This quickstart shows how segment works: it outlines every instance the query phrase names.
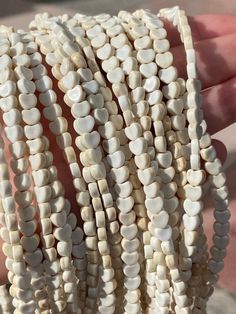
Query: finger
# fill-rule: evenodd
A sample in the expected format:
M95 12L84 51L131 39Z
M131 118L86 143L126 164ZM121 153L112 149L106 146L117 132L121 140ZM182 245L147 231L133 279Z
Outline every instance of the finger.
M6 284L8 282L7 275L7 270L5 266L5 262L6 258L2 251L2 247L3 241L0 236L0 270L1 268L0 275L0 285Z
M217 157L221 160L222 164L224 164L227 158L227 149L225 145L220 141L216 139L212 139L212 143L216 151L217 155Z
M192 17L192 16L188 17L189 22L191 29L194 42L222 36L225 35L231 34L236 32L236 16L224 15L200 15ZM168 40L169 38L172 47L174 47L182 44L177 28L171 23L166 20L164 22L168 35Z
M236 98L231 96L236 95L236 79L235 77L225 82L224 82L202 92L203 98L203 106L204 116L208 126L208 131L212 134L217 132L231 124L236 121Z
M236 74L235 49L236 51L236 33L198 42L195 45L197 60L197 67L199 78L202 82L202 85L204 89L218 84L231 78L235 76ZM178 68L179 77L186 78L186 58L184 48L183 46L178 46L171 49L174 56L174 65Z

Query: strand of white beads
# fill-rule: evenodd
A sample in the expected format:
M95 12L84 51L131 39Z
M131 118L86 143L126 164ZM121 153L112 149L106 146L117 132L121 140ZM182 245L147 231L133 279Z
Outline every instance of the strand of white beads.
M56 137L57 144L63 152L65 159L68 164L73 180L73 184L77 193L83 192L85 183L81 176L80 169L72 146L72 139L70 134L67 129L68 123L62 116L62 109L56 102L57 98L55 92L51 89L45 87L45 90L41 90L36 86L39 93L39 99L44 107L43 112L44 116L49 122L49 129ZM70 228L72 231L72 247L73 263L77 271L78 271L77 276L79 279L79 292L82 288L82 286L86 286L85 283L86 274L84 273L85 265L85 251L83 237L83 232L81 228L77 226L77 218L70 210L70 206L68 202L69 206L67 210L67 223L65 226L61 227L54 233L57 240L62 240L70 235ZM73 313L78 307L78 296L75 291L76 289L75 285L76 281L75 275L68 262L64 258L63 266L64 270L63 275L63 279L65 282L65 289L67 296L67 310ZM36 80L51 80L49 76L47 76L47 69L42 65L36 68L34 74ZM47 47L47 42L51 40L51 37L47 35L41 35L36 38L40 45L41 51L45 45ZM82 204L79 200L79 194L77 194L78 205L81 206ZM65 268L69 264L69 269ZM81 301L83 299L81 295Z
M63 155L69 167L73 180L73 184L76 191L76 199L81 212L81 215L84 221L87 221L90 216L88 212L89 207L83 196L84 192L86 192L86 185L84 179L82 178L80 169L74 149L72 146L72 139L71 135L68 131L68 123L62 115L62 108L57 102L57 97L55 93L52 89L47 89L45 92L39 91L39 100L44 107L43 112L45 118L50 121L49 126L50 131L56 136L56 141L59 148L63 151ZM76 217L68 209L68 215L67 220L72 230L72 247L73 263L76 269L76 274L79 280L78 287L78 293L80 296L79 304L81 309L84 307L84 303L86 291L86 273L85 269L86 265L86 260L84 248L83 233L82 229L80 227L76 227ZM50 41L52 45L56 44L51 37L45 34L44 37L36 36L38 31L32 31L40 45L40 49L47 53L47 54L52 53L52 46L50 49ZM63 88L65 89L69 87L73 88L79 79L77 73L71 71L64 77L69 79ZM63 227L55 235L58 240L63 240L63 238L68 237L68 226ZM37 79L41 79L47 75L47 70L42 64L41 67L37 69ZM64 277L70 276L64 281L68 282L71 277L71 271L68 270ZM47 80L51 80L49 76L47 76ZM34 29L33 24L30 28Z
M10 268L9 275L9 281L13 283L9 291L13 297L13 305L16 309L16 313L30 312L36 309L34 302L34 296L31 290L31 274L25 265L29 264L27 259L28 253L24 253L24 249L20 233L24 236L29 233L34 234L37 224L34 219L34 212L33 210L32 220L28 223L32 226L27 231L24 218L20 216L18 221L15 210L16 202L18 205L18 211L22 210L30 205L32 200L32 191L28 190L30 183L27 176L25 182L25 187L22 187L21 178L17 181L17 174L27 171L28 165L28 161L25 156L26 150L26 146L23 140L23 129L20 124L21 118L19 111L16 107L18 105L16 96L16 84L13 80L15 79L13 72L14 68L20 57L15 54L12 59L6 54L1 57L3 62L1 64L5 72L5 82L1 84L1 109L4 113L3 118L5 124L4 131L10 143L9 148L12 155L11 168L15 176L15 185L17 189L15 193L15 200L12 194L12 186L9 180L9 174L7 164L3 170L1 189L2 204L5 211L5 218L6 226L9 231L9 236L10 244L3 250L12 261L6 260L6 266ZM14 35L11 36L12 30L5 28L5 35L13 40ZM15 49L11 50L14 46L14 42L8 41L10 55ZM2 141L2 154L3 158L2 162L4 162L4 144ZM6 178L3 177L5 173Z
M135 66L127 72L127 84L131 92L132 109L137 112L136 108L138 108L139 112L135 121L140 123L140 127L141 133L146 143L147 148L146 151L139 155L135 156L135 162L138 168L144 170L149 167L150 162L153 167L157 162L155 159L155 151L153 147L153 136L150 131L151 127L151 119L148 114L149 110L149 104L146 99L146 92L141 79L151 77L153 73L150 72L147 76L143 76L143 73L140 72L140 66L139 51L133 51L131 46L131 55L136 56L137 60L135 58ZM145 308L148 307L150 312L156 310L156 304L155 293L153 293L156 289L154 288L155 284L156 267L155 260L153 260L153 251L157 254L159 247L153 250L153 248L151 244L152 238L150 235L150 231L148 228L148 222L154 217L148 210L147 214L149 219L145 218L142 219L145 221L144 228L145 233L143 238L145 242L144 247L144 256L146 260L146 273L147 291L148 291ZM122 12L118 15L122 20L122 24L129 38L134 41L140 39L146 35L147 30L142 23L133 16L127 12ZM155 201L155 198L159 196L159 186L157 181L145 183L139 178L143 187L143 204L145 201L147 207L148 202ZM142 64L145 64L143 68L152 62L151 50L148 62Z
M194 69L193 63L195 62L195 58L192 41L188 30L188 37L188 44L184 46L189 48L187 55L187 64L188 79L186 85L187 90L185 107L186 109L186 116L189 124L188 128L188 132L191 142L190 168L187 172L187 181L185 187L186 198L183 204L185 212L183 219L184 228L182 236L182 241L180 244L180 252L182 256L182 268L185 272L182 272L188 285L192 290L196 285L196 281L199 277L199 267L197 259L197 252L199 245L199 241L201 230L201 212L203 205L201 200L202 196L202 188L201 186L204 182L206 176L204 170L200 170L199 139L201 135L201 111L199 111L197 100L200 99L199 92L200 94L200 88L196 89L196 84L194 84L193 79L196 79L196 73L190 69ZM190 297L189 302L192 302L190 290L188 289L187 291Z
M200 156L204 162L205 170L208 174L209 180L211 183L211 190L215 209L214 214L215 218L214 229L215 234L213 238L220 236L222 237L227 235L229 231L229 223L230 213L228 209L228 190L225 184L225 175L222 171L222 166L220 160L216 158L216 152L210 141L207 146L201 147L205 144L203 138L204 137L210 139L206 129L206 123L202 119L201 110L200 112L200 121L202 129L202 135L200 139ZM213 292L212 285L218 278L218 272L222 270L224 264L223 260L226 255L226 248L227 244L224 245L219 248L216 243L210 248L211 256L207 262L208 253L207 252L206 237L201 229L200 235L202 239L201 243L202 249L199 250L197 258L200 259L200 263L202 274L202 286L199 290L199 299L196 295L193 310L194 313L206 312L206 301ZM178 13L179 21L178 25L185 49L187 58L187 72L190 79L196 80L196 57L194 57L191 47L190 41L191 31L184 11L180 10ZM226 243L228 242L228 235L226 238ZM200 273L196 271L197 275Z
M213 290L212 286L218 279L217 273L223 268L223 259L226 254L226 247L229 240L227 235L229 230L229 222L228 222L230 215L228 208L228 199L227 201L228 192L225 186L225 176L222 172L220 160L216 158L216 153L214 147L212 146L210 137L206 131L205 123L201 123L203 118L200 119L202 135L195 131L198 137L201 157L205 163L205 169L212 184L211 188L215 207L214 215L216 220L214 227L215 234L213 238L214 239L222 237L221 245L216 241L211 249L212 256L208 261L208 254L206 254L206 240L205 235L202 235L202 240L203 250L198 251L202 256L200 267L203 268L197 271L197 275L201 274L202 287L198 291L194 290L193 293L195 297L193 311L195 313L206 313L206 302ZM166 16L177 25L186 51L187 61L187 72L190 82L188 86L191 91L198 92L199 90L199 83L196 79L196 59L192 44L191 31L184 11L174 8L173 13ZM189 102L199 110L200 101L196 101L200 98L195 96L195 101ZM195 119L199 119L199 114L197 114ZM195 121L195 125L199 123L199 120ZM175 18L171 19L171 14Z
M170 66L173 60L173 56L165 50L170 46L167 40L162 38L161 40L155 39L153 43L155 51L159 53L156 57L156 62L161 62L160 53L166 53L167 63L171 62L166 68L166 77L159 78L167 85L162 86L163 95L166 100L168 113L168 104L170 108L176 102L175 108L177 112L174 114L173 110L170 119L169 117L172 128L166 132L167 146L172 154L174 168L176 173L180 172L183 173L187 166L186 162L188 157L184 149L188 143L188 137L183 136L187 130L185 127L186 121L185 115L182 112L183 106L178 107L178 102L175 100L180 96L181 88L177 78L169 80L168 73L168 66ZM173 307L175 302L180 304L181 300L186 300L186 285L181 279L179 270L177 267L174 269L170 269L172 279L174 302L170 305ZM179 227L178 222L181 218L180 211L180 207L177 207L177 210L171 217L174 221L178 226L172 236L173 240L179 239ZM171 183L164 186L167 187L166 192L172 194L169 196L174 196L177 191L177 184L175 180ZM151 30L154 30L153 15L145 12L144 17ZM178 243L175 241L175 250L176 250ZM163 75L165 70L160 70L159 72L163 71ZM160 26L160 19L159 23L155 23ZM184 92L184 88L182 88L182 93ZM182 102L180 98L180 104Z
M184 173L186 169L188 159L189 161L188 144L189 140L187 132L185 112L183 112L183 99L178 97L184 93L185 88L179 84L183 85L183 80L177 80L167 81L168 75L164 80L162 77L162 81L167 84L162 87L163 94L167 102L167 111L171 114L170 119L172 129L166 133L167 144L173 156L173 163L176 173ZM178 306L185 307L188 303L189 299L185 297L187 285L182 280L178 268L171 270L173 277L174 299ZM155 38L154 43L154 48L158 54L156 57L156 62L160 64L160 60L167 58L167 63L170 62L164 69L168 70L168 66L170 66L173 60L173 56L169 53L166 50L169 45L164 39L159 40ZM178 227L175 229L174 240L178 239L179 235L179 225L178 221L181 221L180 206L172 217ZM171 186L169 186L169 191L177 192L177 184L174 179ZM151 14L145 12L145 19L149 25L149 23ZM184 196L179 193L178 198L184 198ZM175 240L175 251L178 244ZM153 23L151 23L151 29L154 29ZM165 55L160 56L160 53ZM182 185L180 184L180 189Z
M125 240L121 242L124 251L121 256L124 264L129 266L124 268L125 277L124 284L127 290L125 294L126 303L124 309L125 309L125 313L131 311L137 314L140 310L140 304L139 300L140 296L140 292L139 288L141 281L139 274L140 268L138 261L139 259L138 252L136 251L139 245L138 236L138 230L134 222L136 218L135 212L129 210L119 215L119 219L123 225L121 228L121 234ZM124 83L124 77L120 79L120 76L114 73L124 72L119 66L119 62L123 62L122 54L118 57L117 53L118 49L114 48L111 44L113 38L122 33L122 28L116 22L115 18L110 18L99 27L99 25L95 25L92 30L95 34L98 30L102 34L106 34L102 32L102 27L106 32L107 39L111 38L109 46L115 55L114 57L116 61L116 68L113 69L105 66L105 61L110 62L107 60L113 57L103 55L103 51L105 46L95 50L98 58L99 59L103 60L103 69L107 70L107 78L110 83L112 83L113 92L117 98L120 108L123 113L126 124L130 125L133 115L130 109L130 104L131 104L127 89ZM130 170L130 174L136 174L136 168L133 160L130 160L132 156L130 148L127 142L123 146L125 158L125 163ZM138 198L133 189L132 196L132 203L138 202ZM128 250L127 252L128 245L132 243L134 247ZM131 274L132 268L136 275ZM129 277L129 271L131 275L131 278L126 278ZM141 223L138 219L137 223ZM129 231L130 234L126 233ZM122 127L123 121L121 125Z
M50 152L46 159L48 159L48 164L44 166L42 160L42 155L47 149L48 142L47 139L42 137L42 131L40 131L40 137L37 136L37 128L38 132L42 127L40 121L40 111L35 107L37 103L37 99L32 91L26 89L21 91L19 98L22 109L22 115L25 126L24 128L26 137L28 138L27 145L31 142L31 148L29 145L29 157L32 170L34 185L34 189L36 196L40 216L42 220L51 216L53 222L53 216L50 211L49 204L54 197L53 193L56 188L55 183L57 183L55 170L52 166L52 159L50 156ZM58 287L54 287L53 282L56 278L55 275L58 274L60 267L55 248L51 248L55 241L52 235L50 227L48 229L41 223L41 239L43 243L43 252L46 259L40 266L40 271L47 273L47 287L51 289L50 294ZM34 86L34 90L36 88L35 84L32 80L34 79L33 69L39 65L42 61L41 56L37 51L37 44L36 49L28 54L31 59L31 69L22 68L18 71L21 79L29 86ZM41 289L45 288L45 281L41 280L46 277L40 279L34 276L33 281L38 289L37 294L37 298L41 311L46 311L49 309L48 294L42 293ZM28 43L31 42L31 48L33 41L33 36L26 34L22 34L23 41ZM42 199L43 195L41 190L44 189L46 196ZM42 141L38 141L41 137ZM43 297L43 301L39 299ZM51 240L51 247L49 244ZM46 228L48 232L45 231Z
M137 228L133 223L135 216L132 209L134 202L133 198L131 195L132 190L129 181L129 173L128 168L125 164L125 153L119 149L118 142L116 141L116 145L117 151L111 151L107 157L107 161L113 169L111 169L111 175L115 181L115 189L118 196L116 201L116 205L121 213L118 217L122 225L120 231L122 237L124 238L123 245L124 252L121 257L127 267L123 267L124 279L131 273L135 276L139 270L138 259L138 255L135 251L138 243L136 236ZM101 27L98 26L96 20L87 36L94 36L94 40L97 32L98 32L104 35L107 41L109 37L103 32ZM124 92L121 88L121 84L117 83L112 85L113 91L118 98ZM139 297L139 292L136 297L134 292L129 292L126 297L132 300L133 308L137 302ZM111 141L113 140L115 133L115 127L113 127L113 121L110 121L109 128L111 125L111 132L107 133L106 138ZM103 47L97 48L99 49L93 48L96 54L101 60L105 61L106 57L101 50ZM122 188L121 184L128 187L127 193L118 192ZM133 279L130 280L130 283L125 279L124 283L125 288L129 290L128 285L130 285ZM124 219L127 213L131 219L126 220ZM119 295L118 297L118 308L122 306L122 303L119 304ZM113 22L109 18L105 23ZM77 15L78 21L82 17ZM129 228L132 234L128 235ZM128 256L132 257L129 262ZM133 260L134 265L129 263ZM94 41L92 38L92 45L94 45ZM125 144L123 138L121 142ZM118 136L122 134L116 133ZM109 51L110 43L108 47ZM130 290L133 291L132 287Z
M28 169L15 166L14 172L15 172L14 182L18 191L23 192L31 189L32 197L31 201L26 207L22 207L19 212L20 220L20 230L22 234L21 241L24 250L24 254L27 265L27 269L31 274L31 283L33 288L33 292L37 301L38 310L44 308L43 303L47 306L47 294L45 287L44 269L42 263L43 256L40 247L39 249L40 237L36 231L37 225L36 214L37 216L37 207L32 185L33 181L34 175L30 168L29 159L24 157L28 154L30 155L29 149L26 143L22 141L15 143L11 151L12 154L17 161L17 165L27 161ZM26 138L31 131L27 126L33 125L32 121L27 113L28 107L26 106L30 103L36 104L37 100L34 94L35 86L33 82L31 83L33 76L32 72L29 68L32 59L28 59L27 40L22 33L12 33L12 47L10 53L12 58L17 57L15 61L14 75L17 83L18 105L17 111L19 116L19 122L15 121L15 125L20 123L24 131L24 135ZM36 125L40 118L40 113L39 113L33 117ZM34 133L38 133L36 129Z
M98 239L98 247L102 260L103 265L100 269L100 273L105 273L102 277L103 284L99 286L98 296L100 293L101 303L98 308L100 312L113 313L115 309L114 303L115 299L114 291L116 288L117 284L114 278L114 270L112 264L112 256L117 255L120 251L116 244L111 247L108 240L110 235L113 239L115 233L117 234L119 227L114 218L109 219L111 210L114 211L112 194L109 191L107 182L105 178L99 178L97 174L94 178L98 181L89 184L89 188L90 194L93 198L93 202L95 211ZM108 120L108 112L104 105L103 94L93 90L92 85L93 77L97 79L100 88L104 86L104 81L97 65L96 66L95 58L90 46L86 45L86 41L84 43L83 49L86 56L91 61L87 65L91 68L83 71L79 68L78 72L83 82L82 86L88 93L87 101L91 104L92 116L100 128L106 124ZM77 144L82 152L80 155L82 164L86 167L95 164L95 160L92 154L96 154L99 159L99 164L104 153L101 146L96 148L88 146L89 142L86 144L86 139L83 135L76 139L78 140ZM105 242L108 242L111 259L108 254L104 254L103 249L105 249ZM105 221L105 214L108 218L107 224ZM91 62L94 59L93 66L91 66ZM110 234L109 236L105 235L108 231ZM101 204L103 204L104 210L102 210ZM88 149L84 149L83 146L88 147ZM79 139L80 141L80 145L78 145Z
M94 206L97 228L98 226L98 234L99 231L104 233L106 231L105 226L105 215L102 209L102 204L101 199L99 195L97 183L91 182L89 186L90 193L92 197L92 202ZM101 158L100 147L96 148L90 148L80 153L80 158L82 163L84 167L90 167L101 162ZM93 87L94 89L92 78L92 72L88 69L84 69L83 73L80 68L78 71L82 80L82 85L85 91L89 94L93 93ZM102 288L105 294L103 298L110 294L111 294L110 298L112 298L113 292L117 283L113 280L109 282L105 282L104 287ZM109 257L109 251L105 250L105 246L106 238L98 242L98 249L104 260L106 255ZM105 193L101 196L106 209L113 205L113 202L111 194ZM95 120L99 119L98 108L93 111L95 112L94 116ZM102 178L95 178L98 182L98 184L102 182L105 178L101 177ZM96 101L92 99L92 95L89 95L87 99L94 103ZM96 233L95 226L91 230L94 236ZM83 136L83 132L76 130L78 134ZM79 118L76 114L76 110L72 111L77 118ZM103 310L103 306L99 306L101 312ZM113 274L114 272L112 267L109 268ZM107 311L109 310L105 305L104 310ZM107 238L106 234L103 235ZM110 311L114 311L111 308ZM84 140L86 145L85 138ZM67 42L69 43L69 39Z
M6 285L1 285L0 288L0 310L2 314L11 314L13 312L12 299L9 293L8 289Z
M71 208L69 201L64 198L64 189L60 181L59 182L56 176L50 183L52 190L52 197L55 201L60 200L64 203L61 211L56 211L53 216L53 235L57 241L67 243L73 240L72 231L74 231L78 236L82 230L76 230L77 221L76 216L70 212ZM59 254L62 256L57 260L49 261L47 266L50 267L50 263L56 263L55 267L60 268L62 272L63 290L59 289L57 295L59 296L53 295L57 298L64 293L66 294L66 300L65 311L77 312L77 301L78 301L76 285L75 269L71 264L71 259L70 254ZM34 78L36 82L36 87L40 95L40 99L46 108L54 103L53 91L50 95L50 93L52 86L52 81L46 74L46 69L37 64L34 71ZM63 144L63 135L65 136L66 121L61 117L50 122L50 129L58 138L61 134ZM71 245L71 251L75 251L76 247ZM76 169L76 165L74 165L74 172ZM70 154L67 152L66 158ZM43 36L41 36L41 40L43 40ZM53 115L54 119L55 115Z
M134 14L137 20L133 19L133 25L130 30L131 36L133 36L136 44L137 56L139 66L143 81L143 87L146 92L145 98L148 104L154 133L156 135L155 129L158 124L159 120L163 121L166 114L166 109L164 105L162 92L159 90L160 82L159 78L157 76L157 66L152 67L156 69L154 73L150 73L147 70L151 63L155 63L156 45L152 45L152 40L149 36L148 47L146 48L142 48L142 43L146 41L146 38L149 34L149 28L154 29L154 28L158 29L162 26L162 22L154 17L146 19L145 18L144 14L139 14L136 11ZM170 300L169 289L162 290L160 284L156 284L157 280L151 280L154 284L154 304L159 312L160 311L164 313L169 311L169 306ZM167 280L167 268L163 253L166 254L166 249L164 250L160 241L152 236L151 239L151 244L154 250L158 251L160 258L157 265L155 265L154 279L157 275L162 280ZM159 168L158 170L168 168L171 166L172 158L168 157L171 152L164 150L158 151L158 140L155 135L153 142L155 146L157 154L154 152L155 159L157 160ZM164 204L165 211L168 196L171 198L175 193L175 188L173 192L170 185L169 188L167 183L160 185L162 183L159 174L157 183L159 188L163 194ZM137 26L144 31L143 36L138 38L135 35ZM161 136L161 132L157 135ZM145 39L142 38L146 35ZM152 90L153 86L155 90ZM155 307L152 310L155 311ZM149 306L152 307L151 303ZM159 141L160 145L161 141ZM160 219L159 222L161 224Z

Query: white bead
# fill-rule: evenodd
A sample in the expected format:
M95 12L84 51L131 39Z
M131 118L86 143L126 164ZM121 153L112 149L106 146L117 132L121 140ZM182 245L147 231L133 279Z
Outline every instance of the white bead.
M169 216L165 211L161 211L157 214L153 215L151 221L154 227L160 228L162 229L166 227L168 223L169 217Z
M8 97L10 95L15 94L16 88L16 84L12 81L9 80L4 83L0 85L0 96L3 97Z
M74 117L76 118L85 117L89 114L90 110L90 105L88 101L84 101L79 103L74 103L71 108L71 111Z
M74 103L81 102L81 101L83 97L83 93L82 89L80 85L76 85L73 89L67 91L66 95L70 100L71 101Z
M101 60L105 60L109 58L113 55L114 49L110 44L106 43L105 45L97 50L97 57Z
M157 65L153 62L152 62L145 64L141 64L140 67L140 71L145 78L150 78L151 76L155 76L157 73Z
M135 39L134 44L135 49L138 50L142 49L146 49L150 48L152 43L150 37L148 36L143 36L143 37Z
M107 77L109 81L109 82L113 83L117 83L125 81L124 80L124 73L122 69L118 67L118 68L113 69L115 70L110 70L107 75Z
M146 199L145 201L145 205L148 210L152 212L150 213L157 214L162 210L163 206L163 199L159 196L157 196L157 197L149 199Z
M4 123L8 126L12 126L16 124L19 124L20 120L21 120L20 113L17 109L13 108L14 109L11 109L7 112L3 114L3 119Z
M150 93L151 92L158 90L160 86L160 82L157 76L152 76L144 80L143 81L143 87L145 90L145 91Z
M117 169L121 167L124 164L125 158L124 154L120 151L118 151L112 154L108 154L107 156L107 160L109 164L113 167Z
M100 33L96 36L92 38L91 42L91 46L96 49L103 47L107 42L107 38L106 34L101 32L102 33Z
M139 276L132 278L126 277L124 283L125 287L130 290L135 290L140 286L141 280L140 276Z
M116 50L116 55L117 59L121 61L125 61L129 56L130 58L132 54L131 53L131 49L130 45L126 44Z
M120 34L116 36L111 38L111 45L115 48L117 49L122 47L128 42L127 37L124 33L120 33Z
M45 92L50 89L52 88L52 80L46 75L41 78L35 81L36 87L39 92Z
M110 71L110 70L114 70L115 68L119 67L119 60L116 58L118 57L112 56L108 59L103 61L102 63L102 67L103 69L106 73Z
M87 116L83 118L77 118L74 122L73 124L75 129L78 134L88 133L92 131L95 122L93 117L91 116Z
M140 155L145 152L146 152L147 148L147 143L145 139L141 137L135 140L130 142L129 145L130 151L135 155Z
M167 228L163 229L155 228L155 236L161 241L169 241L171 239L172 231L171 227L169 225Z
M177 71L175 67L171 66L170 67L163 69L159 70L159 76L160 80L167 84L168 84L176 80L177 78Z

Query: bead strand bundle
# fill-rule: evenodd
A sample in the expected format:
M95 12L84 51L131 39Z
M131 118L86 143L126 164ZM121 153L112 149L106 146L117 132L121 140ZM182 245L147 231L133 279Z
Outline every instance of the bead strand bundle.
M79 313L89 314L154 313L206 313L206 304L224 264L229 228L228 194L220 160L216 157L201 109L201 84L197 78L196 59L190 28L185 12L175 7L161 10L157 16L143 9L132 13L121 11L116 17L105 14L94 16L83 15L50 17L47 13L37 15L31 23L29 33L1 26L0 31L1 52L0 61L0 107L3 113L0 160L1 235L10 285L9 294L4 286L0 291L2 313ZM179 78L164 25L164 18L178 28L186 53L187 79ZM203 192L210 184L215 210L213 246L209 253L203 227ZM65 195L66 188L58 178L61 168L56 168L51 147L56 144L63 156L72 180L70 188L75 190L76 205L72 205ZM56 138L55 144L50 142L46 131ZM6 159L5 148L8 144L11 160ZM80 226L75 213L83 220ZM58 87L63 99L54 91Z

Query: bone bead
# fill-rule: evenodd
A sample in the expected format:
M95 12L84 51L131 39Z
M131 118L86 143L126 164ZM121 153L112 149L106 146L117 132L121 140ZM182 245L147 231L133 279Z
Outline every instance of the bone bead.
M165 83L168 84L172 82L177 79L177 71L175 67L171 66L168 67L164 69L160 69L158 73L159 75L160 80Z
M157 65L153 62L149 62L151 63L141 64L140 66L140 70L141 74L145 77L143 78L149 78L157 74Z
M145 201L145 205L146 207L151 213L156 214L160 212L162 210L163 206L163 199L159 196L155 197L157 198L147 199Z
M74 127L76 131L78 134L89 133L92 131L95 122L93 117L91 116L87 116L83 118L77 118L74 122Z
M102 67L103 69L106 73L110 71L110 70L114 70L115 68L119 67L119 61L116 56L111 56L109 59L102 61Z
M97 50L97 57L101 60L105 60L112 56L114 49L110 44L106 43L105 45Z
M139 286L141 282L141 280L140 276L137 276L133 278L127 278L127 280L125 280L124 284L127 289L132 290L136 290Z

